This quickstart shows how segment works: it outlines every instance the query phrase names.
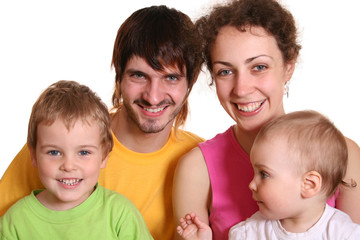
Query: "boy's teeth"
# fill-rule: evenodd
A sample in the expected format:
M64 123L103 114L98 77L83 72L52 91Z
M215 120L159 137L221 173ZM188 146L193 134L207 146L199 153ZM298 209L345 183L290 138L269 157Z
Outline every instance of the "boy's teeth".
M149 112L156 113L161 111L166 107L161 107L163 108L152 109L148 108L144 108L145 110Z
M240 110L244 112L252 112L256 110L262 105L264 101L260 101L262 102L258 102L245 105L239 105L238 103L237 107L239 111Z
M77 184L82 180L80 179L59 179L58 181L64 184L72 186L73 185Z

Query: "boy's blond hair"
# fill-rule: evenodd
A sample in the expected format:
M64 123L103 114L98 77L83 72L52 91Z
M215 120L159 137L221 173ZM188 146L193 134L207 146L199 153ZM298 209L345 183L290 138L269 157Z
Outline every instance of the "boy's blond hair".
M343 181L346 171L348 159L348 152L346 142L343 135L328 118L315 111L297 111L285 115L271 121L263 127L256 137L254 144L266 140L270 141L274 139L285 139L287 150L295 158L288 158L289 161L294 160L297 167L301 174L310 171L316 171L322 176L322 190L326 197L332 196L340 183L344 183Z
M94 121L98 123L100 130L101 146L103 149L105 157L110 152L113 146L113 140L110 125L110 117L107 107L96 94L89 87L80 84L74 81L69 81L61 80L49 86L49 87L43 91L33 106L29 121L27 143L28 147L32 149L36 149L37 139L37 129L40 123L50 125L57 119L61 119L64 123L67 129L69 129L74 125L76 121L80 119L85 123L89 124L90 121Z

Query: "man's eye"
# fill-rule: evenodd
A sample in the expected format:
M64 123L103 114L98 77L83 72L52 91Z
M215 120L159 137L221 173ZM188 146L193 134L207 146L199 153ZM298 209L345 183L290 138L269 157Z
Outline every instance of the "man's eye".
M139 73L135 73L131 76L134 76L136 78L143 78L144 76L144 75Z
M167 79L171 81L175 81L179 79L178 78L177 76L169 75L171 76L167 76Z
M60 152L56 150L52 150L47 152L49 153L48 154L52 156L59 156L60 154Z
M140 79L145 77L145 76L142 72L134 71L135 72L131 72L129 76L133 78Z

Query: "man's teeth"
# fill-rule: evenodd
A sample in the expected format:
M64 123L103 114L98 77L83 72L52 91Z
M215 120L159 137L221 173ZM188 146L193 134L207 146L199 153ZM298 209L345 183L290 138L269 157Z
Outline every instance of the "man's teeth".
M149 112L156 113L161 111L166 108L164 107L160 108L154 109L147 108L144 108L145 110Z
M70 185L71 186L77 184L82 180L80 179L59 179L58 181L66 185Z
M238 103L237 107L239 111L240 110L244 112L252 112L256 110L263 104L265 100L264 101L252 103L245 105L239 105Z

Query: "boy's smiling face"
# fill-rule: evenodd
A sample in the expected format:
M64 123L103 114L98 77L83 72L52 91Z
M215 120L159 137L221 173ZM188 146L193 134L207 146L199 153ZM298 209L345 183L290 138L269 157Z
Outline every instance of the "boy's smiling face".
M77 119L68 131L62 119L54 121L51 125L47 125L40 123L37 130L37 135L38 139L35 151L32 151L32 162L34 166L38 168L40 178L45 188L45 190L38 194L37 197L41 203L49 209L61 211L70 209L76 207L88 198L93 191L98 179L100 169L106 167L107 158L100 143L100 130L97 122L91 121L87 123Z

